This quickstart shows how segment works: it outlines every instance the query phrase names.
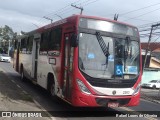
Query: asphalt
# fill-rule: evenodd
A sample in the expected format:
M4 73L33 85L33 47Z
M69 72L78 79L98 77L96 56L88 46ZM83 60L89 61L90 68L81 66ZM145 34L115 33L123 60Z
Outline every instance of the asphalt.
M22 117L23 117L24 120L28 120L33 119L33 117L29 117L29 118L25 116L27 113L28 116L28 112L34 113L41 113L43 117L37 116L39 117L34 117L34 119L41 120L45 120L58 119L52 117L46 112L44 112L44 110L32 97L19 86L14 82L15 81L8 78L8 77L2 69L0 67L0 119L3 120L9 119L14 120L14 119L17 120ZM150 101L155 102L160 104L160 90L157 89L157 90L142 88L141 91L141 99L144 99ZM12 117L12 118L4 116L4 119L3 119L2 114L2 112L11 112L13 116ZM20 117L16 116L12 113L16 112L19 113ZM23 113L27 112L26 113L26 114ZM37 114L39 115L41 114ZM24 116L22 116L23 114Z
M50 120L52 119L47 112L42 109L34 100L30 95L23 90L20 86L16 85L16 83L12 80L10 80L3 70L0 67L0 120L16 120L24 118L22 119L26 120L32 120L33 118L39 120Z
M141 91L141 98L143 99L157 103L159 103L160 105L160 89L152 89L146 88L142 88Z

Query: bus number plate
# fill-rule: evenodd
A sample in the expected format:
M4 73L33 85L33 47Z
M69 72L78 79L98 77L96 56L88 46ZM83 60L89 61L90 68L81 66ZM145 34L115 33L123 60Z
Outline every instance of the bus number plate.
M118 107L119 105L119 103L114 103L110 102L112 103L108 103L108 107L115 108L113 107Z

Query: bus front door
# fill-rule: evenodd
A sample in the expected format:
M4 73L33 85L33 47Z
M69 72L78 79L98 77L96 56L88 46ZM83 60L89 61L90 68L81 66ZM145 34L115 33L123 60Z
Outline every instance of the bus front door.
M72 77L72 70L71 66L72 68L73 53L73 49L70 45L70 39L71 33L67 34L65 34L64 39L65 39L64 42L65 43L64 50L64 63L65 61L64 66L64 74L63 89L63 94L64 98L70 100L71 96L71 92L72 82L71 83Z

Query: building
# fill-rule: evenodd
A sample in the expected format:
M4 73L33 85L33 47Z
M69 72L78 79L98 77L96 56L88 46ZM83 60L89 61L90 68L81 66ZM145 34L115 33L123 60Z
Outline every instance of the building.
M160 79L160 43L150 43L149 50L148 50L146 62L144 70L143 69L142 83L146 83L152 80ZM141 43L142 53L142 62L144 65L145 53L148 46L147 44L149 43Z
M145 68L160 68L160 43L156 42L158 43L154 42L156 43L150 43L148 52L147 57ZM148 46L148 43L141 43L142 53L142 61L144 65L145 53Z

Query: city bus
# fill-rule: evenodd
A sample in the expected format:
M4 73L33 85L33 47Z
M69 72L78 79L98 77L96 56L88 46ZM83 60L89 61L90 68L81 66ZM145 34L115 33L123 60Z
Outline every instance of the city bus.
M78 15L74 15L42 27L20 36L15 42L13 65L14 69L21 74L21 80L29 79L35 84L49 91L52 97L59 97L73 106L82 107L110 107L133 106L138 105L140 100L140 85L142 74L142 67L141 54L140 39L138 29L131 25L117 21L93 16Z

